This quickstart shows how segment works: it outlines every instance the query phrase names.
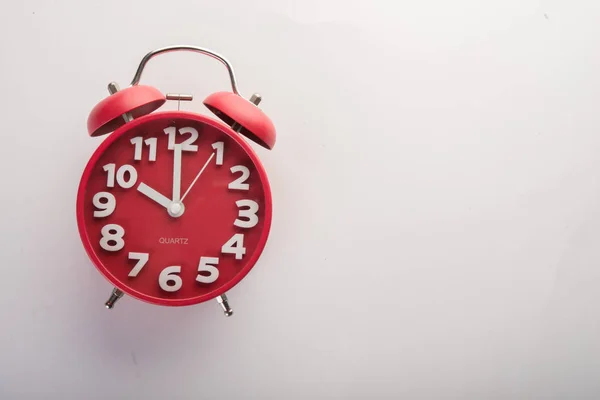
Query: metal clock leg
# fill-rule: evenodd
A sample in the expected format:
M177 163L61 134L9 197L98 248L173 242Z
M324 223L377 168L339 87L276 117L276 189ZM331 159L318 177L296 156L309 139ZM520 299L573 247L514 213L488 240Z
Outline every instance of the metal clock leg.
M229 305L228 300L228 299L225 293L223 293L223 294L217 297L217 301L221 306L224 311L224 315L228 317L232 315L233 311Z
M117 301L124 295L124 292L116 288L114 288L109 298L106 302L105 305L107 309L112 309Z

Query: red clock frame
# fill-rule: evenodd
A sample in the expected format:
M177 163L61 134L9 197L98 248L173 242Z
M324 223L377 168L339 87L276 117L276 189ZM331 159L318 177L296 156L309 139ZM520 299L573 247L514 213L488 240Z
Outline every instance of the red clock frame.
M79 233L86 252L97 269L116 287L133 297L149 303L167 306L181 306L197 304L216 298L238 284L250 271L254 266L263 252L270 232L272 217L272 197L269 182L263 166L252 147L237 133L225 124L200 114L181 111L166 111L149 114L135 119L119 128L108 137L95 151L85 167L78 189L76 210ZM214 127L233 141L245 152L253 163L262 185L264 196L264 206L263 228L254 251L245 261L242 268L237 272L233 278L211 291L199 296L179 299L152 296L138 291L117 279L103 263L95 250L86 230L85 211L92 204L85 204L85 198L86 190L93 171L105 151L115 142L135 128L140 125L163 119L185 119Z

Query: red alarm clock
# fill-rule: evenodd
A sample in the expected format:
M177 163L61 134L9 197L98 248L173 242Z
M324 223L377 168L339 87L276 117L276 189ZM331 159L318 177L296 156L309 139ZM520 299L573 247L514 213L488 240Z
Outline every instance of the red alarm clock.
M80 236L89 257L101 274L116 287L105 306L110 309L125 293L137 299L157 305L172 306L192 305L217 298L227 316L232 314L225 292L240 282L255 265L265 246L269 233L272 215L272 199L267 175L248 139L268 149L274 148L276 133L272 122L257 106L262 97L254 94L248 101L239 94L233 68L225 58L209 50L193 46L171 46L150 52L143 58L129 87L122 90L114 83L109 84L110 95L93 108L86 124L91 137L110 134L92 155L82 175L77 196L77 219ZM156 111L168 100L192 100L192 95L164 95L157 88L138 84L148 60L159 54L181 50L201 53L219 60L228 70L232 91L215 93L205 99L204 104L220 121L197 113L181 111Z

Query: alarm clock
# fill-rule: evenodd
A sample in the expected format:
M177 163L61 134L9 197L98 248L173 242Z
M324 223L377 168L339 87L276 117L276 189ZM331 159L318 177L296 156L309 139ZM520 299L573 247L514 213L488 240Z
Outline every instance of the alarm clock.
M93 108L87 120L88 134L93 137L109 134L95 151L83 171L77 195L76 210L78 228L83 245L93 265L115 287L105 305L110 310L124 294L148 303L165 306L186 306L217 299L227 317L233 314L226 292L240 282L256 264L267 242L272 218L272 198L267 174L249 140L267 149L273 149L276 137L275 126L258 106L262 98L257 93L248 100L240 95L232 66L224 57L210 50L194 46L171 46L152 51L144 56L129 87L121 90L115 82L108 84L110 95ZM194 98L188 94L164 94L154 87L139 84L145 65L155 56L174 51L190 51L209 56L221 62L228 72L232 90L210 94L203 103L218 119L187 111L160 111L167 100L188 101Z

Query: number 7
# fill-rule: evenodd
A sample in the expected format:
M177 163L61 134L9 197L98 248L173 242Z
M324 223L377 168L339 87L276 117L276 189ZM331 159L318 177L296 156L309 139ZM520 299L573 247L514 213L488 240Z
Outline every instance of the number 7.
M130 252L127 257L131 260L138 260L133 269L129 272L128 276L131 277L136 277L144 266L145 266L149 259L149 254L147 253L142 253Z

